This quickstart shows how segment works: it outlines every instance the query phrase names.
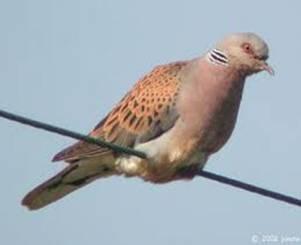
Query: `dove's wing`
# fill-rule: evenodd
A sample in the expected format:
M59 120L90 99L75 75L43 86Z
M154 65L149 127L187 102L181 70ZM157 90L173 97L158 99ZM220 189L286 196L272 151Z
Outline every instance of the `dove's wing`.
M139 143L148 141L157 137L172 127L175 123L178 117L176 106L176 102L181 83L181 72L189 62L178 62L157 67L148 74L138 81L134 87L117 105L94 129L89 135L96 138L101 138L107 141L126 147L132 147ZM53 159L55 161L64 160L68 162L76 161L83 158L94 157L106 153L111 150L101 147L80 141L58 153Z

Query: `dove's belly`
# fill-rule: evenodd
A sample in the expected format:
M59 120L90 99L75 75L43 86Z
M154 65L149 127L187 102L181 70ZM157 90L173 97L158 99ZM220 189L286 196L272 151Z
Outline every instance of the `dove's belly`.
M198 152L185 161L181 162L180 161L168 162L152 162L134 157L126 158L121 158L117 160L117 168L120 174L123 174L128 177L132 177L135 176L140 177L147 181L155 183L164 183L175 180L182 179L189 179L195 176L198 171L202 169L206 162L208 157L206 153Z
M184 134L179 137L175 137L180 134L176 134L172 131L179 129L173 128L154 140L142 144L138 144L135 148L137 150L142 151L147 154L148 159L142 159L135 156L125 157L120 157L116 162L116 167L120 174L123 174L127 176L139 176L145 180L157 183L163 183L178 179L193 177L194 173L195 173L204 166L208 158L208 154L199 150L199 148L195 145L198 143L196 139L188 137L186 139Z

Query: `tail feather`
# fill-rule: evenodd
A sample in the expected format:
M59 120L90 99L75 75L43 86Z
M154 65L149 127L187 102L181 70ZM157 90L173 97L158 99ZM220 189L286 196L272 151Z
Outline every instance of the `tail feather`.
M68 194L84 186L101 177L107 177L116 174L114 160L112 157L108 157L104 163L104 155L101 159L93 158L81 160L68 166L56 175L32 190L26 195L22 201L22 205L27 206L30 210L34 210L39 209L45 206L58 200Z

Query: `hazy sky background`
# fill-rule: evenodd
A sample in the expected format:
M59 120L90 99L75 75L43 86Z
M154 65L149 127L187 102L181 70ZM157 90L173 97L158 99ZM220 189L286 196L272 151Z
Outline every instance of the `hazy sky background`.
M229 143L210 160L205 169L301 198L301 157L300 153L301 129L301 83L300 78L301 60L301 27L301 1L219 1L215 0L205 1L163 1L63 0L49 1L33 0L21 1L13 0L7 1L1 0L0 5L0 108L85 133L89 131L131 87L138 78L157 64L198 56L207 50L220 38L229 32L252 31L261 35L270 45L270 64L277 70L274 78L264 72L251 78L247 83L236 129ZM73 140L0 119L1 148L0 161L1 166L0 181L1 206L0 213L0 244L20 245L39 244L47 245L90 244L235 244L252 244L251 237L255 235L295 236L301 238L301 209L201 178L196 178L190 182L176 182L164 185L153 185L137 179L112 178L98 181L39 211L31 212L20 205L20 200L32 188L60 170L64 163L50 163L52 156L62 148L74 142Z

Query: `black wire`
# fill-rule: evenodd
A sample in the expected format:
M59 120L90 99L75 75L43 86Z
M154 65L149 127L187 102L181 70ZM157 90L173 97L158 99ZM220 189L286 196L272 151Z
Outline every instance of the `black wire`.
M281 201L291 204L296 205L301 207L301 200L293 197L276 192L272 191L246 183L230 178L222 176L217 174L202 170L198 175L215 181L229 185L235 187L251 192L275 199Z
M98 139L94 138L81 134L59 127L48 124L17 115L6 111L0 110L0 117L1 117L27 125L65 136L84 141L88 143L95 144L102 147L106 147L111 149L116 152L132 155L142 158L146 158L146 155L142 152L134 150L130 148L122 147L118 145L114 144ZM264 196L298 206L301 206L301 200L296 198L272 191L246 183L203 170L198 175L203 177L209 179L235 187Z
M0 117L1 117L27 125L37 128L41 129L61 135L84 141L88 143L94 144L102 147L106 147L111 149L116 152L134 155L141 158L146 158L146 155L142 152L134 150L130 148L126 148L106 141L104 141L98 138L97 139L86 135L80 134L76 132L59 127L48 124L17 115L6 111L0 110Z

